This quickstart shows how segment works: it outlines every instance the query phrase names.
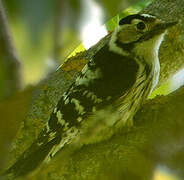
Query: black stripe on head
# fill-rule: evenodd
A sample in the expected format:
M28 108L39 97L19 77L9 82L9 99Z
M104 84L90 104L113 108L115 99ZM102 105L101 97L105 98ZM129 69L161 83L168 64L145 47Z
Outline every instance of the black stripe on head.
M149 15L147 16L143 14L142 15L140 14L132 14L134 15L130 15L124 18L119 21L119 25L130 24L131 24L131 23L133 19L139 19L144 21L145 22L151 22L155 20L155 17L150 15L149 17Z

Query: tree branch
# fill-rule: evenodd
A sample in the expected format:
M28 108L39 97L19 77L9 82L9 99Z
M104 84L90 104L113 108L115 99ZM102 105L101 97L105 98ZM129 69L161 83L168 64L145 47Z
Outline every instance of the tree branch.
M68 180L77 179L83 180L88 179L92 180L99 179L105 179L109 180L116 179L136 179L144 180L151 179L153 173L156 167L160 165L164 165L173 171L177 171L183 180L184 176L183 164L184 150L184 121L183 123L184 115L184 108L183 104L184 100L184 87L179 90L167 96L160 96L147 102L140 111L136 114L134 126L128 129L126 128L122 129L122 131L117 133L109 139L103 141L95 144L90 144L84 145L78 150L75 145L67 147L53 159L49 165L42 167L32 179L39 177L49 179L59 178Z
M177 26L173 27L165 38L165 42L163 42L161 46L160 51L159 57L161 65L161 71L160 84L161 84L178 71L182 68L184 67L184 60L183 56L184 52L184 39L183 41L184 35L184 1L182 0L158 0L153 3L147 7L145 9L143 12L153 14L168 22L177 20L178 22Z

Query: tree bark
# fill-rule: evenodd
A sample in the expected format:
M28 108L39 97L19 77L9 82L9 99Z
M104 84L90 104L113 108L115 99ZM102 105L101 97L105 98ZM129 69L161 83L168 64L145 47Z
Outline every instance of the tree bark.
M84 145L79 148L71 145L67 147L57 155L49 165L44 165L32 178L30 175L30 179L41 177L41 179L51 179L82 180L88 179L93 180L99 179L102 180L118 180L127 179L145 180L152 179L155 170L160 166L167 167L172 172L176 172L183 180L184 176L183 162L184 158L184 121L183 123L184 115L184 108L183 104L184 100L184 87L167 96L159 96L153 100L148 101L136 115L134 119L134 126L129 129L125 127L122 131L117 133L109 139L93 144Z

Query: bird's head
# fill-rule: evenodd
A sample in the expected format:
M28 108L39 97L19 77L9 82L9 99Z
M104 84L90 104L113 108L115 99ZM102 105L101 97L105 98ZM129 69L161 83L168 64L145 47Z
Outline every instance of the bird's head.
M121 54L130 54L134 53L135 55L139 55L139 49L143 47L143 54L146 49L146 52L151 51L158 50L158 49L163 38L163 36L168 28L176 24L176 22L165 22L152 15L144 14L133 14L135 15L130 15L120 20L118 28L116 28L112 34L112 36L110 42L110 49L115 52Z

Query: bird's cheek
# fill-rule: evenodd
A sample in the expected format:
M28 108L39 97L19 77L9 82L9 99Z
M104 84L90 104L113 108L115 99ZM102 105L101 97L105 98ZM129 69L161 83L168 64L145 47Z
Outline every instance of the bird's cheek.
M140 32L135 32L135 30L131 30L127 31L121 31L118 33L118 37L119 41L123 44L126 44L137 41L141 36L143 34L138 33Z

